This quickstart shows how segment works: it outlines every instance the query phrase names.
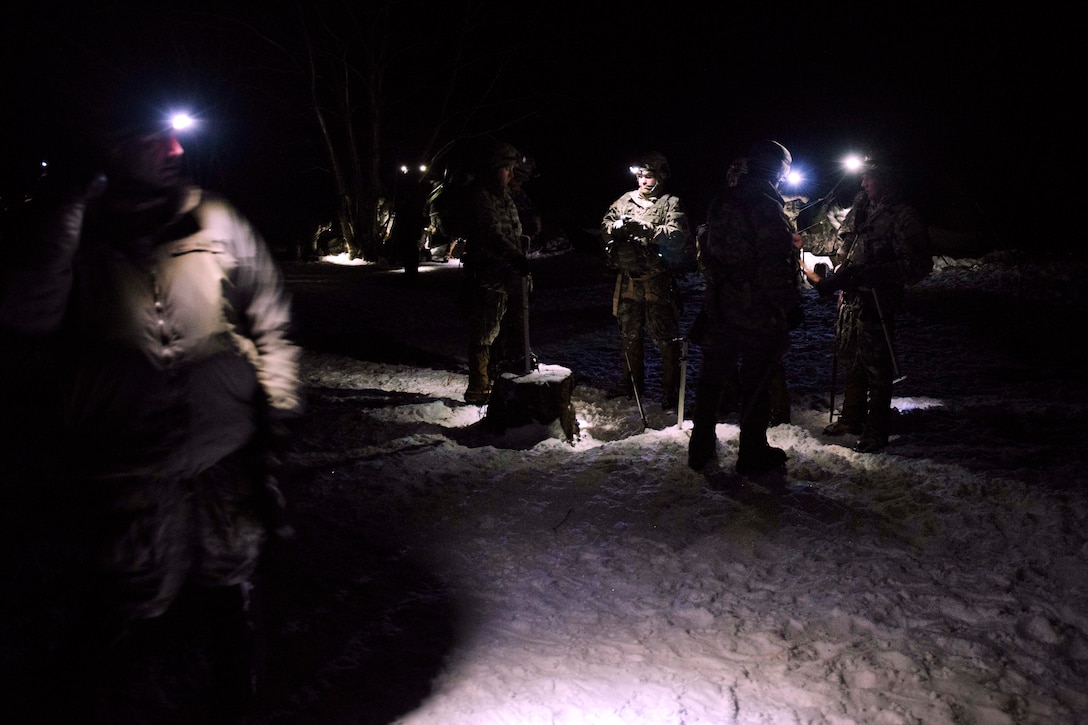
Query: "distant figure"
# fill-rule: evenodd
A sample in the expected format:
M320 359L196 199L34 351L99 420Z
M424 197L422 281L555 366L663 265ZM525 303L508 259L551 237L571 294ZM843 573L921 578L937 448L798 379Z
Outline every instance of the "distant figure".
M680 305L675 275L695 270L695 248L685 207L679 197L666 192L666 183L671 174L666 158L658 152L646 153L632 169L639 188L623 194L611 204L601 223L601 236L610 263L617 271L612 310L618 321L622 356L622 375L606 393L610 397L641 395L645 384L644 346L647 333L660 352L662 372L662 409L675 409L678 405L680 382Z
M836 326L836 352L845 376L845 390L840 417L823 430L833 436L848 434L860 435L853 447L858 452L877 452L888 445L892 391L896 365L894 354L894 317L900 306L905 287L923 279L933 268L927 228L916 208L906 199L902 168L887 161L869 159L863 168L861 188L837 233L805 236L805 247L814 254L829 256L836 265L835 273L822 277L806 267L805 274L823 296L841 290Z
M426 208L427 192L421 173L406 170L398 178L394 192L393 209L394 218L389 242L394 263L398 266L403 266L405 278L409 283L418 277L421 241L424 229L429 222Z
M275 477L288 440L288 424L301 413L296 347L289 339L290 308L280 272L263 238L230 203L187 182L180 136L146 87L132 84L133 103L103 104L114 115L82 149L81 163L58 161L29 210L18 258L5 266L0 284L0 332L46 352L48 387L40 387L41 426L50 433L49 460L36 467L49 498L51 523L67 520L72 559L86 562L79 602L85 608L59 657L69 677L56 685L56 698L71 705L82 721L99 721L103 687L155 628L154 622L182 603L213 644L214 688L210 708L224 719L240 718L251 704L255 686L254 576L265 543L273 531L285 533L282 498Z
M469 335L469 378L465 396L466 403L481 405L490 401L492 374L505 365L512 365L519 356L511 349L503 350L504 360L497 365L492 363L492 345L499 336L501 327L505 327L503 339L523 344L524 318L522 301L523 285L530 272L518 211L509 187L519 155L514 147L505 143L495 143L484 152L483 167L472 183L469 198L471 214L468 224L464 259Z
M717 454L716 426L720 403L739 364L741 402L739 451L735 469L742 474L760 473L782 466L787 459L785 452L768 444L766 434L770 415L769 380L789 347L789 329L801 306L796 252L801 243L783 209L783 200L777 189L793 161L788 149L776 142L767 140L755 143L747 154L746 168L733 187L729 187L710 205L706 242L699 255L706 279L705 306L706 319L702 345L703 360L698 377L692 435L689 446L689 467L701 471Z

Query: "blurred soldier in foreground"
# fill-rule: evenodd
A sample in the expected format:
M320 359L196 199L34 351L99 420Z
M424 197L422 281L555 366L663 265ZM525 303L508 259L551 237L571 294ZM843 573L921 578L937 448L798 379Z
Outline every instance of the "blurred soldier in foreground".
M769 426L791 423L791 403L788 385L786 380L784 363L780 362L775 367L770 377L769 387L770 393L770 411ZM734 411L739 413L740 390L739 389L739 369L728 383L723 393L719 411L721 416L727 416ZM731 188L736 186L740 178L747 171L747 160L743 157L732 160L726 175L726 186ZM692 340L695 344L701 344L702 340L695 337L700 337L705 326L706 316L705 310L701 310L691 330ZM697 243L700 259L706 242L707 225L703 224L697 237Z
M670 176L668 162L661 153L652 152L645 155L633 169L639 187L624 194L611 204L601 223L601 234L609 261L618 271L613 299L613 314L618 319L623 360L623 374L607 394L611 397L630 396L636 391L641 395L645 384L644 343L646 332L660 352L662 371L662 408L675 409L678 404L680 379L679 299L674 275L695 270L695 248L686 211L679 197L665 192L665 183Z
M481 172L472 183L469 201L471 211L466 236L465 265L469 336L469 378L464 400L468 403L480 405L487 403L491 395L492 375L519 357L513 349L502 350L504 360L492 362L492 347L503 328L503 338L512 346L515 342L522 343L525 323L521 289L530 272L517 207L508 188L520 155L514 147L505 143L495 143L485 151Z
M768 445L766 434L770 415L768 387L771 375L789 348L789 332L801 307L796 253L801 241L787 217L777 188L793 161L788 149L769 139L755 143L749 151L745 172L712 203L708 216L707 238L699 256L707 281L705 300L706 321L702 345L703 359L697 385L692 435L689 446L689 467L699 471L716 456L717 443L716 426L721 399L739 362L741 400L740 439L736 470L741 474L761 473L785 464L786 452Z
M86 559L78 629L58 657L67 671L60 696L87 722L119 706L114 678L165 614L185 610L212 644L212 711L227 720L243 717L255 693L253 594L255 570L271 529L285 531L281 496L274 476L285 446L288 423L300 413L296 347L288 340L289 304L279 271L262 237L231 204L186 182L179 136L150 96L139 95L133 102L104 103L110 114L94 137L82 145L83 158L57 161L21 230L20 257L8 263L0 283L0 326L5 336L38 342L55 355L39 403L56 401L46 423L54 458L38 467L50 492L55 521L70 521L75 528L56 533L70 538L72 555Z
M827 435L860 434L853 448L860 452L874 452L888 444L892 390L896 367L894 355L894 316L901 303L905 287L920 281L931 271L933 265L927 229L917 209L906 200L901 169L887 162L869 160L863 168L862 187L837 234L805 235L805 247L814 254L829 256L836 265L835 273L822 277L806 267L805 274L823 296L841 290L836 327L836 355L845 375L846 384L841 416L823 430Z

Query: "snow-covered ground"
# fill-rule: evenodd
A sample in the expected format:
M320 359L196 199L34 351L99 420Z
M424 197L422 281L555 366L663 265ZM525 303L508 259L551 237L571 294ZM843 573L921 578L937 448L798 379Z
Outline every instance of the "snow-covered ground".
M571 370L579 434L567 442L555 426L490 433L480 424L485 409L463 403L465 343L457 302L457 262L425 265L412 284L397 270L315 263L285 266L297 306L310 411L300 433L287 491L300 533L272 576L269 722L394 722L400 725L792 723L1088 723L1088 470L1085 466L1088 394L1081 348L1083 263L1035 262L1009 251L971 260L938 259L933 275L913 290L899 326L898 361L906 379L897 385L892 444L879 454L860 454L821 432L828 419L832 305L811 292L788 362L793 422L770 429L770 441L790 454L786 472L746 480L732 472L738 428L728 421L718 426L720 466L698 474L685 464L690 426L657 408L653 367L645 431L633 401L605 399L601 392L620 369L614 319L610 318L611 277L593 259L571 251L535 260L531 335L541 364ZM702 294L697 279L687 280L686 322ZM697 375L698 348L691 347L688 410Z

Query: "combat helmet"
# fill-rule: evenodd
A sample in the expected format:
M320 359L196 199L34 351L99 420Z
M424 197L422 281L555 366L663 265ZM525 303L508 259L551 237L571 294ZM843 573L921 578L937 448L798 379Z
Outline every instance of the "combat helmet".
M776 184L784 178L789 171L792 161L792 157L788 149L778 142L771 140L759 140L752 145L747 154L747 173L756 177Z
M664 181L669 178L671 174L668 162L665 156L659 152L653 151L645 153L641 156L636 164L631 167L632 173L646 173L651 174L660 182Z
M508 143L497 141L488 145L483 154L483 159L487 169L493 171L503 168L516 166L520 158L520 154L516 148Z

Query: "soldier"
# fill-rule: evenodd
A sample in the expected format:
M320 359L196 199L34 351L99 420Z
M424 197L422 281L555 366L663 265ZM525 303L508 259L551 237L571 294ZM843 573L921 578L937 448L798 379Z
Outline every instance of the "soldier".
M916 208L906 200L903 169L889 162L869 159L863 168L861 188L838 232L805 237L805 246L815 254L829 256L837 266L835 273L822 277L806 267L805 274L823 296L840 290L835 353L845 373L846 385L840 418L823 429L827 435L860 434L853 448L860 452L875 452L888 445L894 370L894 315L901 303L905 287L923 279L933 268L927 228Z
M695 248L686 211L679 197L665 192L665 184L670 176L669 163L661 153L649 152L632 169L637 178L638 188L624 194L611 204L601 223L601 234L609 261L618 270L613 299L613 314L618 319L623 357L623 374L607 393L609 397L632 396L632 382L642 394L645 380L644 343L646 332L660 352L662 371L662 409L675 409L678 404L680 373L679 320L680 311L675 274L694 270Z
M706 320L702 346L703 360L697 385L692 435L689 446L689 467L699 471L716 456L716 425L721 399L739 362L741 400L740 443L736 469L741 474L763 473L786 462L785 452L768 444L766 435L770 414L768 383L773 370L781 362L789 344L789 330L801 305L796 256L801 240L786 215L777 188L793 161L788 149L774 141L766 140L755 143L748 152L746 171L712 203L708 217L708 233L700 258L707 282L705 297Z
M179 127L162 119L156 80L152 86L125 82L120 98L102 98L102 127L67 159L61 159L28 214L22 257L5 268L0 287L0 330L5 335L38 342L55 355L41 401L50 401L51 465L44 473L55 511L72 511L72 554L86 557L85 585L79 596L85 612L62 660L72 679L61 686L93 690L69 699L81 718L97 722L98 684L124 664L125 653L148 641L157 621L169 612L195 612L214 643L216 715L242 716L253 702L256 668L252 599L259 560L272 531L287 531L280 514L281 496L273 476L284 451L289 423L301 413L297 347L289 340L290 305L281 274L262 236L228 201L191 184L185 174Z
M490 399L492 377L502 365L492 362L492 346L503 327L503 340L523 340L525 320L521 301L524 281L529 275L528 259L523 246L522 229L516 204L508 188L520 155L514 147L505 143L496 143L484 151L483 168L472 184L469 196L470 212L466 237L465 265L469 336L469 379L465 397L466 403L482 405ZM503 355L506 360L517 359L512 350L504 350Z

